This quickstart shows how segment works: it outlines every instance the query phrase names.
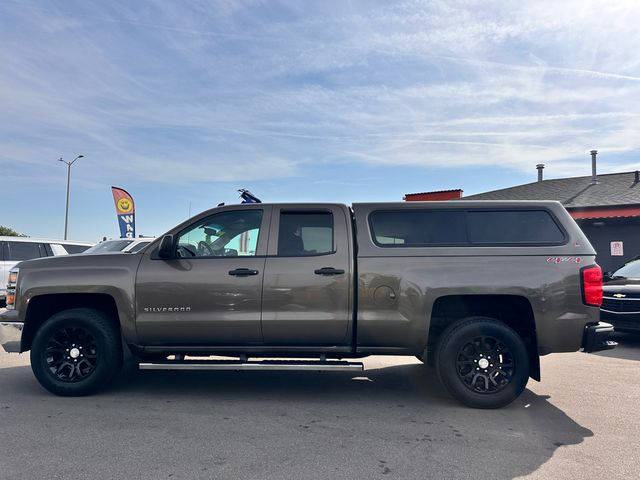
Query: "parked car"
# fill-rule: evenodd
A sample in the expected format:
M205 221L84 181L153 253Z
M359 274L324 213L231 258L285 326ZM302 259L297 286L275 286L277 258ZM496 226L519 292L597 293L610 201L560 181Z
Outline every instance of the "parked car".
M54 240L38 239L27 237L5 236L0 236L0 301L4 302L6 295L6 286L9 273L12 268L21 261L50 256L56 256L80 253L91 247L92 243L66 241L64 240Z
M107 240L97 244L86 250L82 253L89 254L116 253L136 253L140 251L155 240L155 238L147 237L140 237L142 238L128 239L119 239Z
M601 309L601 318L612 324L616 331L640 333L640 260L634 260L629 262L619 269L605 277L605 282L603 288L603 301Z
M272 370L277 369L362 371L363 363L336 359L355 359L371 355L413 355L436 367L440 379L452 396L471 407L494 408L508 404L520 395L530 378L541 379L539 356L555 352L596 351L615 347L608 337L614 327L599 321L603 277L590 242L559 202L457 201L354 204L352 208L339 204L252 204L220 206L185 221L136 255L81 255L25 262L12 272L10 287L13 301L0 316L0 344L9 352L31 351L31 367L41 386L58 395L84 395L99 389L116 375L124 360L136 356L142 369ZM238 361L197 358L214 355L236 356ZM250 361L250 357L270 357L274 360Z

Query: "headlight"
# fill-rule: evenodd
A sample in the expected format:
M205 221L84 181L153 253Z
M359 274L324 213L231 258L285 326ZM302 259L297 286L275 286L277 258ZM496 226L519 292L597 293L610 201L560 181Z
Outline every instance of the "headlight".
M9 310L15 308L16 290L17 281L19 272L19 268L14 268L10 270L8 279L6 299L6 306Z

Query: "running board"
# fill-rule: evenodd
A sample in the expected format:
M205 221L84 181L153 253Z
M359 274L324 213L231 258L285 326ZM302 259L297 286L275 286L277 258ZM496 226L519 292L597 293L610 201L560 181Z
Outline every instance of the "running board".
M296 370L319 371L341 371L360 372L364 370L363 364L358 362L334 361L297 361L275 360L253 361L211 360L188 360L174 361L168 360L161 362L142 362L138 365L140 370L257 370L269 371L274 370Z

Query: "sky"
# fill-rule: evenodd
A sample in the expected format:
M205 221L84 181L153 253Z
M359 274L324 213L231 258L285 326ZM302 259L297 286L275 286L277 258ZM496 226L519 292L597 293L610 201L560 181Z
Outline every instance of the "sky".
M400 201L405 193L461 188L468 195L535 181L537 163L546 163L545 178L591 175L590 149L599 149L598 170L602 173L640 169L640 1L494 1L383 0L351 1L145 1L1 0L0 7L0 161L3 203L0 223L34 237L63 237L67 167L57 160L85 155L72 166L69 239L93 241L119 235L110 185L126 188L136 200L137 234L159 235L190 216L223 202L238 203L238 188L247 188L266 202L323 202Z

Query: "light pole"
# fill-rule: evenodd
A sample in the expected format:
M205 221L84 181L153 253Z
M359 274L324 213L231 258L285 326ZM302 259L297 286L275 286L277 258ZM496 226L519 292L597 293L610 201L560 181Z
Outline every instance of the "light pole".
M62 159L64 158L59 158L59 161L64 163L68 166L67 177L66 202L65 216L64 231L64 240L67 240L68 226L68 213L69 209L70 187L70 177L71 165L77 160L84 157L83 155L79 155L69 162Z

